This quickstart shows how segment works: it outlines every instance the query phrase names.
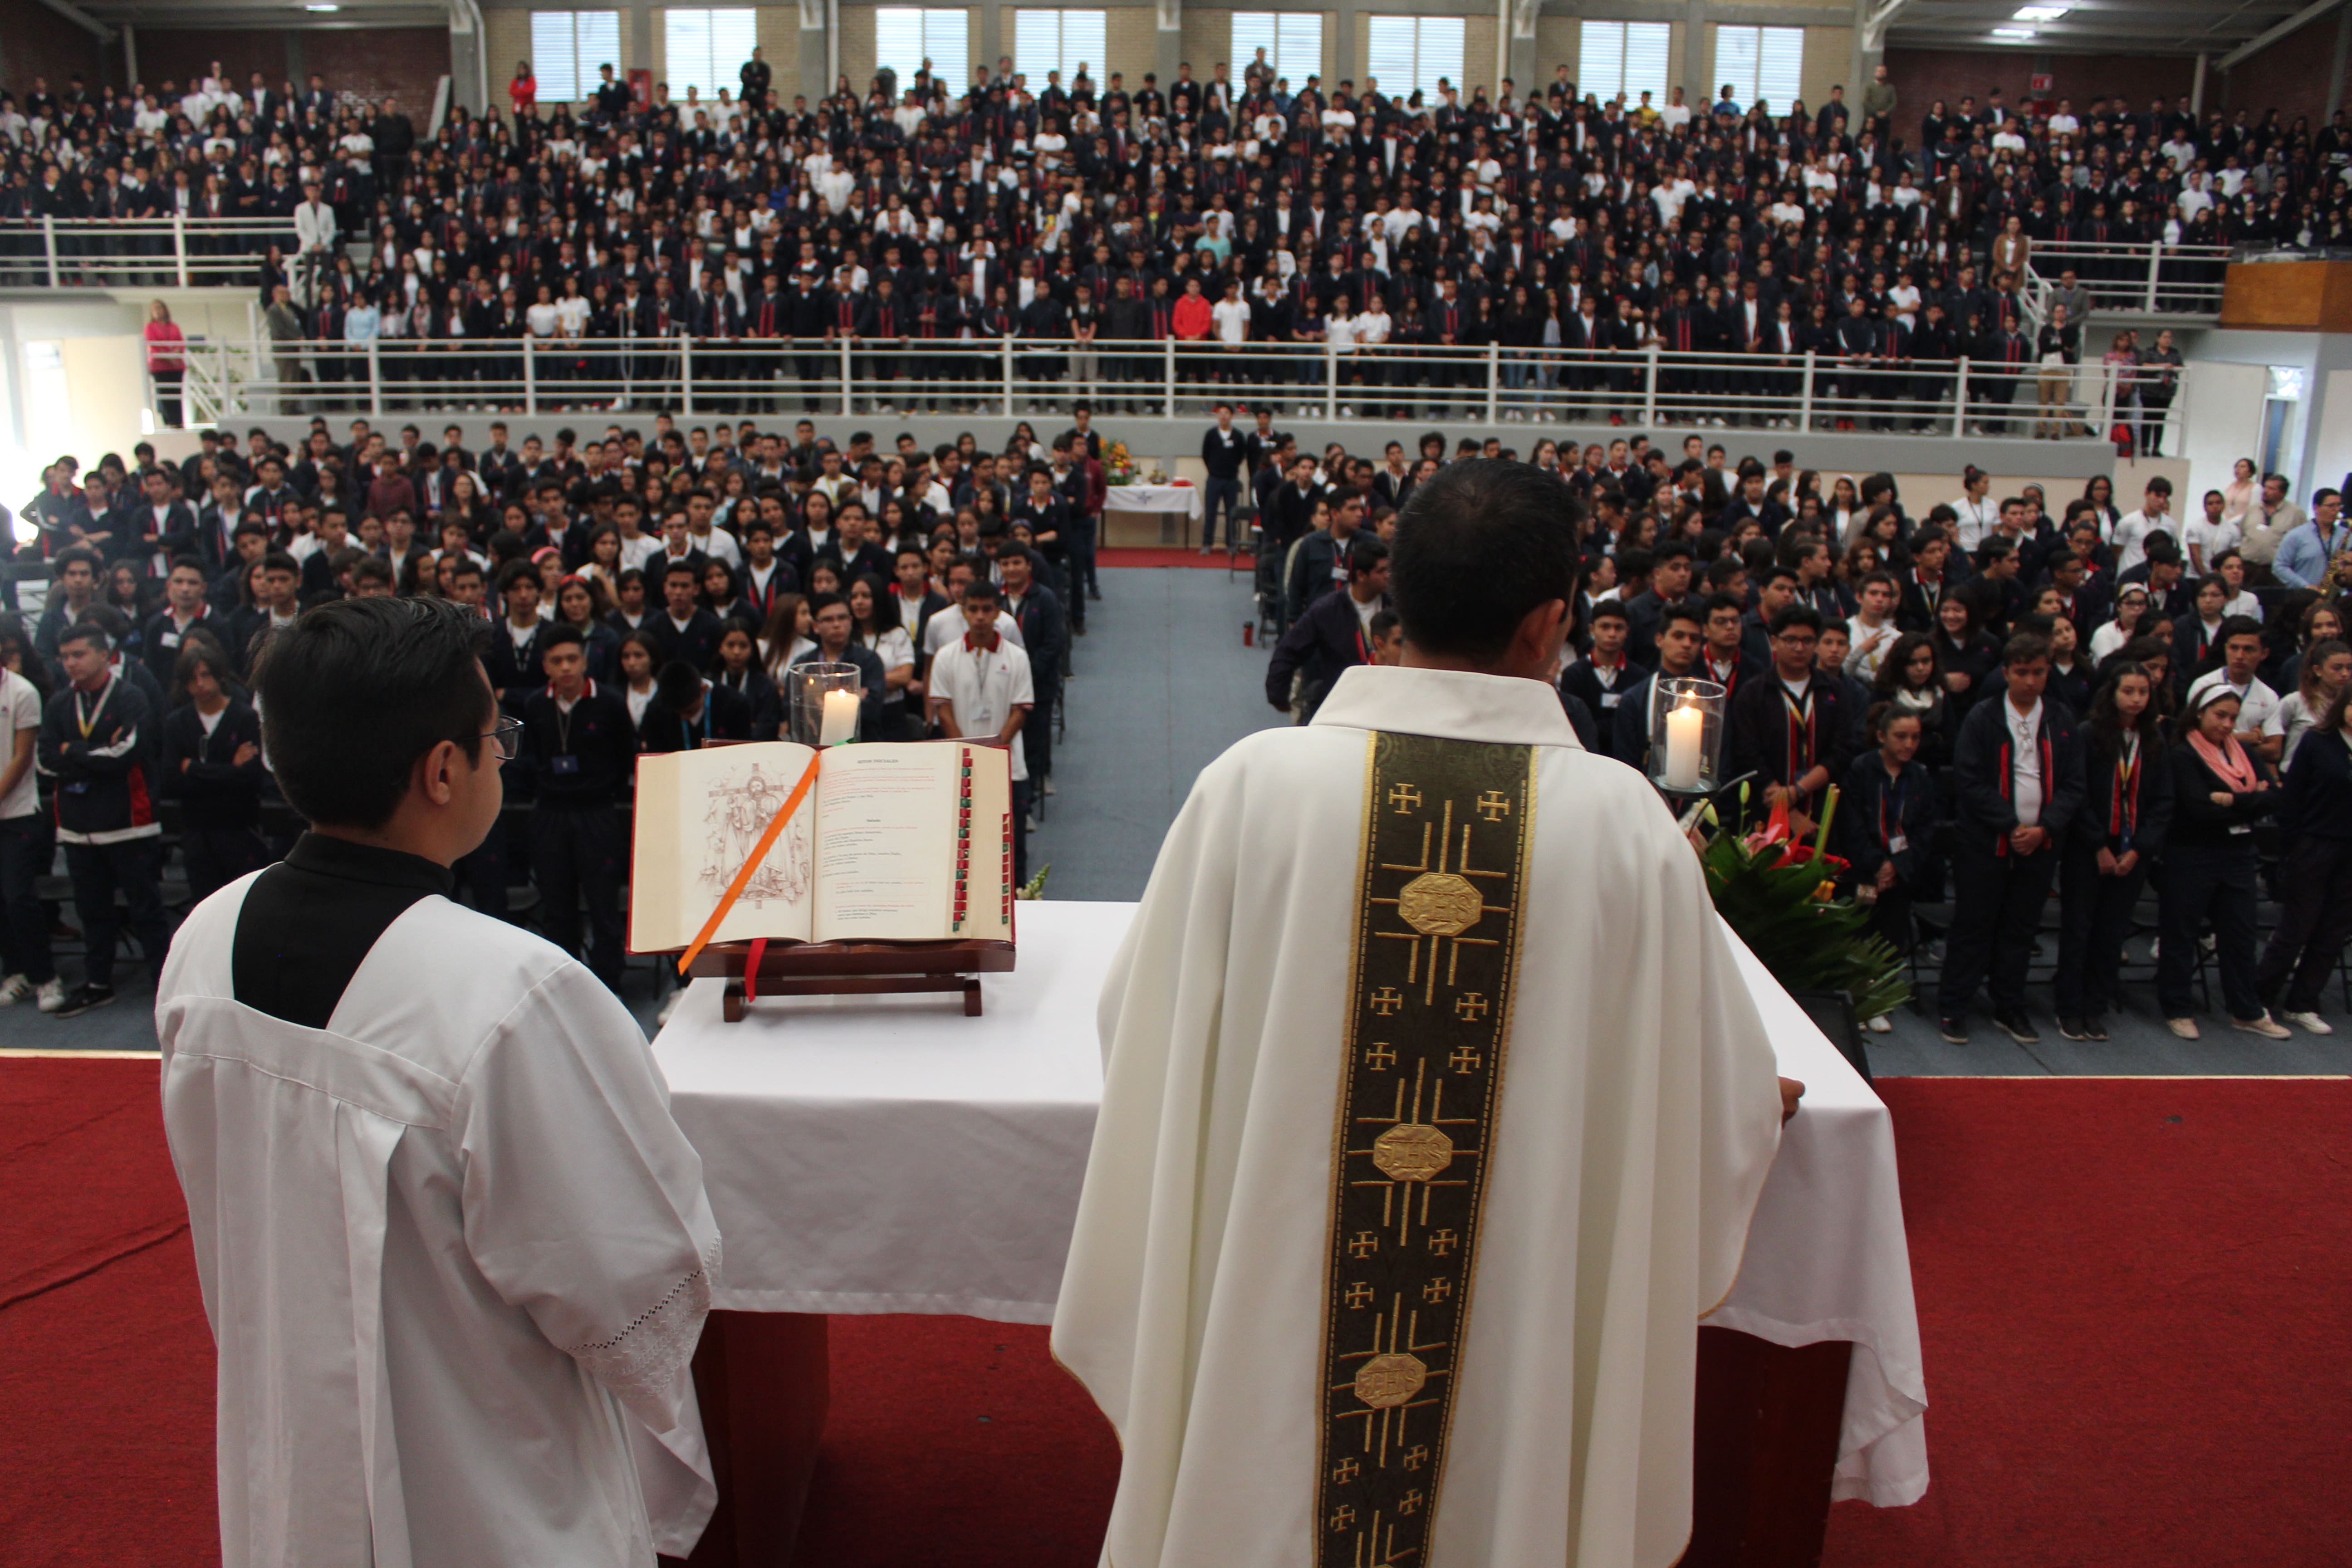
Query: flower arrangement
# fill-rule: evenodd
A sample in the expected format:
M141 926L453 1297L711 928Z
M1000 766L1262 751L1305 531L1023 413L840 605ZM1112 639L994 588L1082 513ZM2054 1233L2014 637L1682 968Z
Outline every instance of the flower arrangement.
M1103 460L1105 479L1108 484L1121 485L1133 483L1136 471L1134 460L1126 444L1120 441L1113 441L1107 449Z
M1856 1017L1868 1018L1885 1014L1909 999L1910 990L1901 954L1869 928L1870 910L1850 896L1839 897L1837 884L1849 865L1825 849L1839 792L1830 789L1814 840L1809 845L1792 840L1786 800L1775 804L1767 821L1743 837L1717 826L1713 838L1696 841L1710 895L1717 910L1770 973L1791 992L1845 992L1852 997ZM1739 796L1744 809L1748 793L1743 784ZM1711 806L1703 818L1716 825Z

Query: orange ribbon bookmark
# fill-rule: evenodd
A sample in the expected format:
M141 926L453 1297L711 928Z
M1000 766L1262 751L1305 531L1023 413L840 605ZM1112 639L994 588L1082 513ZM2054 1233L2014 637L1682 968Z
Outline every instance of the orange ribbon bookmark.
M806 797L816 780L822 752L813 756L805 771L719 901L717 907L677 962L678 973L685 976L693 962L709 944L790 819Z

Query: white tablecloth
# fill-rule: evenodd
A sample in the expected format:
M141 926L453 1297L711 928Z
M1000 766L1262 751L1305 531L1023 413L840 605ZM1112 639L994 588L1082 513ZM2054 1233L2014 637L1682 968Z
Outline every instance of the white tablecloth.
M1199 487L1169 485L1120 485L1108 487L1105 506L1106 511L1181 512L1197 520L1202 512L1202 492Z
M802 998L756 1005L743 1024L721 1022L719 981L696 981L654 1046L681 1125L700 1151L726 1252L714 1305L732 1310L835 1313L941 1312L1035 1324L1050 1322L1087 1157L1100 1084L1096 1005L1101 978L1132 917L1132 905L1045 901L1022 906L1019 970L982 978L985 1015L974 1020L940 996ZM1790 997L1740 950L1784 1072L1809 1086L1762 1194L1737 1288L1709 1321L1790 1347L1835 1339L1854 1342L1834 1495L1890 1506L1915 1501L1927 1487L1921 1359L1888 1111Z

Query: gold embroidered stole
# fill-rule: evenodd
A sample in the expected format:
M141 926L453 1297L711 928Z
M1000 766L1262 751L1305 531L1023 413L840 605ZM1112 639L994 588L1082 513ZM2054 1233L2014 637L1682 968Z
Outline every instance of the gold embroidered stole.
M1533 800L1533 748L1374 732L1364 810L1346 1061L1335 1127L1316 1557L1321 1568L1424 1568L1444 1468L1454 1382L1470 1312L1478 1225L1508 1035Z

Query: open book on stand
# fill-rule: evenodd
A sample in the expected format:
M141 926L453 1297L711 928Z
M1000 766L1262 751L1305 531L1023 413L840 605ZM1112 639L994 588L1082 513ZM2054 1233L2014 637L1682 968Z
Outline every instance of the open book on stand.
M788 742L723 745L638 759L628 947L642 953L688 948L814 758L820 757L815 783L711 939L719 945L746 942L849 943L951 942L1010 942L1013 934L1010 757L1003 749L959 741L837 745L822 751Z

